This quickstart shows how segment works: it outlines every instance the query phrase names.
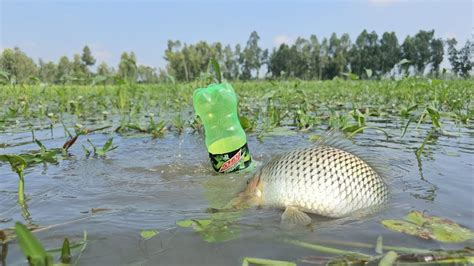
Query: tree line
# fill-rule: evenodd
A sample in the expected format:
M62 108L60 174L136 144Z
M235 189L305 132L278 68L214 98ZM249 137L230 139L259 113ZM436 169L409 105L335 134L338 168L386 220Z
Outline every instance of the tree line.
M394 32L384 32L381 37L374 31L363 30L353 43L346 32L339 37L334 33L328 38L319 39L315 34L306 39L299 36L293 44L283 44L270 50L259 46L260 37L256 31L252 32L244 47L238 44L234 47L217 42L209 43L202 41L195 44L190 44L169 40L164 55L167 65L165 70L138 64L135 52L123 52L117 69L109 66L104 62L100 63L94 72L92 68L96 62L89 47L85 46L80 54L75 54L72 59L62 56L57 63L45 62L41 59L37 63L18 48L4 49L0 57L0 75L3 80L11 83L38 82L61 84L87 84L100 82L113 83L119 80L131 83L156 83L170 76L179 81L191 81L208 72L210 59L214 58L219 62L222 74L226 80L247 80L259 78L291 78L324 80L342 76L358 79L393 77L399 75L428 75L437 77L446 74L446 69L439 69L446 52L451 68L451 75L465 77L469 77L473 64L472 58L473 44L469 39L459 50L455 38L444 40L435 37L434 30L428 31L421 30L413 36L407 36L401 44Z

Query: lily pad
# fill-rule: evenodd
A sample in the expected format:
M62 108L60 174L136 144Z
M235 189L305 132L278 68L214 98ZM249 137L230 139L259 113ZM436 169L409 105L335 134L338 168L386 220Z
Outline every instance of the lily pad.
M193 227L194 231L198 232L201 231L202 231L211 224L212 221L211 220L203 219L202 220L196 219L193 219L189 220L185 220L177 221L176 223L178 226L186 228L187 227Z
M160 232L157 230L141 230L140 234L143 239L146 240L150 239L158 234Z
M431 216L418 211L413 211L403 218L405 220L384 220L380 222L387 228L391 230L411 235L417 236L424 239L433 239L442 242L453 243L462 242L474 238L474 233L470 230L461 226L450 220Z

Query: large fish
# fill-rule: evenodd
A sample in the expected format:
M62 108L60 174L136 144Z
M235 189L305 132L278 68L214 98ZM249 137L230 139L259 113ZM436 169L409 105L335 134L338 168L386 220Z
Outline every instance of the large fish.
M330 141L324 140L310 147L298 149L279 155L263 165L247 183L245 190L230 203L234 208L240 208L252 206L268 206L280 208L285 210L282 216L282 222L307 225L311 223L311 219L306 213L311 213L329 217L338 218L382 206L389 198L389 189L380 171L375 168L356 154L355 149L340 141Z

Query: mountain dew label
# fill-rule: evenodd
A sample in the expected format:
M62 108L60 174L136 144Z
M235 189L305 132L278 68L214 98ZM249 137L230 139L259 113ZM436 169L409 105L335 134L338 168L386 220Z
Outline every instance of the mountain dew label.
M251 159L247 143L245 145L238 149L234 151L228 153L220 154L215 154L209 153L212 165L215 171L222 173L228 173L244 169L248 167L251 163Z

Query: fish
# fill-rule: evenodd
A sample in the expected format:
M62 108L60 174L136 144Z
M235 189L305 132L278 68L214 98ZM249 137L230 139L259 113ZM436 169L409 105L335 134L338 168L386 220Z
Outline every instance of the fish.
M244 190L230 202L230 206L237 209L259 206L266 206L284 209L282 216L282 223L306 225L311 224L312 220L308 213L333 218L341 218L357 213L362 213L372 209L379 209L386 204L390 197L390 190L381 167L376 163L371 163L369 159L363 159L357 149L349 145L336 134L330 134L313 145L289 151L279 155L262 165L248 181Z

